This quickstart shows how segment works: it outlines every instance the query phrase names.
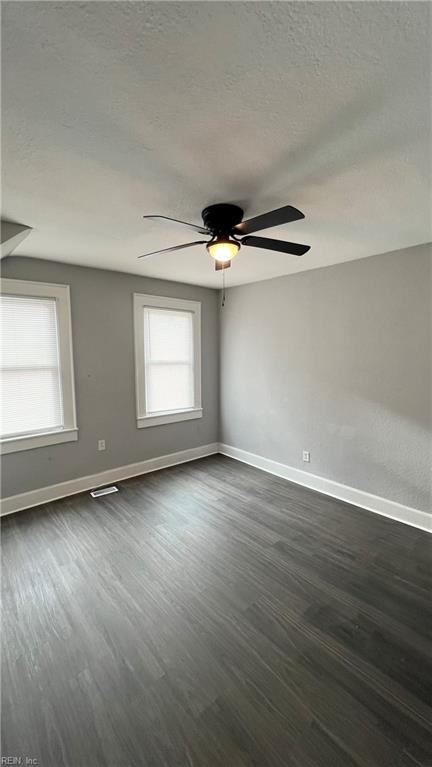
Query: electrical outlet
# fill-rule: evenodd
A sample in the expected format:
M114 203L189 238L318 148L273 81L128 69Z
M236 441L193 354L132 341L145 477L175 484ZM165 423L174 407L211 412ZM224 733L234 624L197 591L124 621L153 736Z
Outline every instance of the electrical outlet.
M305 462L310 462L310 452L306 450L303 450L302 455L302 460Z
M98 451L103 451L106 449L106 445L105 440L101 439L102 440L98 440Z

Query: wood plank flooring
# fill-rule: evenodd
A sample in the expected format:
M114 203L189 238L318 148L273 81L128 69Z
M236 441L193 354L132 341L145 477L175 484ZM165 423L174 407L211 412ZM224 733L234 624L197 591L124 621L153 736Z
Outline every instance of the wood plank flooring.
M425 533L326 497L219 455L119 483L120 493L93 500L87 493L5 518L2 524L3 562L3 753L7 756L35 759L40 767L355 767L415 767L432 765L431 537Z

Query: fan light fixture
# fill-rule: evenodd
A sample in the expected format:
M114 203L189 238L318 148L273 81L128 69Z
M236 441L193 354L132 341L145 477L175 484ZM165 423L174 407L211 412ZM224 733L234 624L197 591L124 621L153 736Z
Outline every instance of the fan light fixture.
M202 212L203 225L199 225L157 214L145 215L144 219L168 222L185 227L209 238L196 240L143 254L137 258L144 258L158 254L175 252L197 246L206 245L208 253L214 260L214 267L216 271L223 270L231 266L231 262L242 246L264 249L296 256L301 256L310 250L310 246L255 235L253 233L302 219L304 215L301 211L289 205L280 208L244 221L244 212L239 206L229 203L219 203L205 207Z
M218 262L223 263L230 262L237 254L240 248L240 243L236 242L236 241L226 237L217 237L209 242L206 247L209 254Z

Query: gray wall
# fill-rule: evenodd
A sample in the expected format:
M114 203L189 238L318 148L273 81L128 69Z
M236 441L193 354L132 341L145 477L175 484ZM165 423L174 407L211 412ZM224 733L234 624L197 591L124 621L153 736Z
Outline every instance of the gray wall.
M431 421L431 246L418 247L231 289L221 313L221 344L219 350L218 293L210 289L21 257L10 257L1 263L4 277L70 284L71 294L79 441L3 456L3 496L11 495L218 440L249 451L419 509L430 510ZM201 419L140 430L136 428L134 378L132 292L143 292L202 300L203 404L205 416ZM311 450L311 464L301 462L301 449ZM97 452L97 439L106 438L107 451ZM219 358L221 369L220 407L221 423L218 435L219 389Z
M2 460L2 495L7 496L173 452L218 441L218 346L218 313L219 299L217 291L188 285L138 277L133 275L68 265L54 262L12 256L2 262L2 277L69 284L71 289L72 322L74 353L77 415L79 430L79 441L5 455ZM136 428L132 296L133 292L138 292L197 300L202 301L202 380L203 418L161 426L142 429ZM98 438L106 439L107 449L104 453L96 451Z
M221 438L224 443L422 510L430 511L431 423L431 246L421 246L325 268L230 289L221 316ZM311 464L302 462L302 449L311 450Z

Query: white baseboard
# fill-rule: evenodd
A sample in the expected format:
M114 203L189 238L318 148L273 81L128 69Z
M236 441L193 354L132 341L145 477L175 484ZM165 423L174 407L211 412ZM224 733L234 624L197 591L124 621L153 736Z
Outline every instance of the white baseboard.
M217 453L225 455L295 483L346 502L426 531L432 533L432 516L423 511L405 506L395 502L369 493L292 467L222 443L212 443L197 447L123 466L27 492L4 498L0 502L0 516L6 515L75 494L140 475L186 462Z
M406 506L382 497L321 477L234 447L224 444L219 444L219 452L225 455L295 483L365 509L415 527L431 533L432 529L432 515L420 510Z
M123 466L31 491L4 498L0 503L0 516L6 515L65 497L102 486L154 471L190 461L217 453L219 449L218 443L213 443Z

